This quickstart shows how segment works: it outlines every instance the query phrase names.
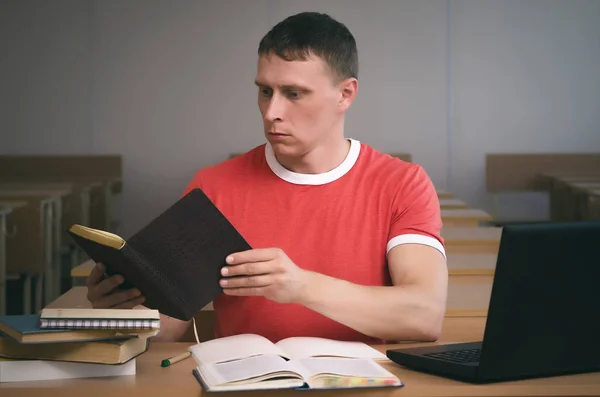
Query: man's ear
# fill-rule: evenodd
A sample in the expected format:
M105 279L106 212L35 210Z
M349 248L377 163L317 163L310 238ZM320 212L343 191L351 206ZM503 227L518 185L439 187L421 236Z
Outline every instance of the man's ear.
M342 111L346 111L350 106L354 100L357 94L358 90L358 80L355 78L348 78L341 81L338 86L340 91L338 106Z

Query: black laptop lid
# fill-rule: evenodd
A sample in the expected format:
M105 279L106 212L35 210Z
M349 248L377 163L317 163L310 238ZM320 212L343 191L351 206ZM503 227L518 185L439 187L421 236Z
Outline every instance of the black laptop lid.
M535 375L573 372L600 369L600 220L568 223L544 223L504 226L488 315L479 370L482 378L492 378L516 375Z

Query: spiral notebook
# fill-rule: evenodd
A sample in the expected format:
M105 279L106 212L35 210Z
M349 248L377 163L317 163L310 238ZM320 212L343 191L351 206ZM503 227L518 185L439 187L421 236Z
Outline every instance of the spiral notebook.
M45 329L51 328L56 329L66 328L71 329L117 329L140 330L160 329L160 316L158 310L146 309L102 309L76 308L58 309L46 308L41 310L40 319L40 328Z

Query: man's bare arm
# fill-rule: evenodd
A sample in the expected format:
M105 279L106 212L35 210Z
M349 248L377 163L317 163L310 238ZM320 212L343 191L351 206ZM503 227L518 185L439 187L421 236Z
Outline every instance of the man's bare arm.
M411 244L405 244L394 247L388 254L388 260L393 286L364 286L312 272L308 275L306 287L300 302L309 308L362 333L374 337L392 341L412 340L431 341L440 337L446 306L448 275L445 257L436 249L425 245Z

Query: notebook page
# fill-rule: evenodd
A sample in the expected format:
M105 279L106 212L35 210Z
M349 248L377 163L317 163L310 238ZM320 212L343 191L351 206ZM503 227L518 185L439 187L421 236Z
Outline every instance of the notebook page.
M283 351L267 339L259 335L247 334L240 334L211 340L189 347L190 352L198 364L215 363L230 361L265 354L287 356Z
M299 362L312 376L320 374L331 374L339 376L366 378L395 378L395 376L371 359L336 358L322 357L317 358L301 358L293 361Z
M311 337L294 337L280 340L276 345L288 354L292 358L315 357L322 356L337 357L360 358L378 359L387 360L386 355L362 342L348 341L339 341L325 338Z
M262 355L240 360L214 364L201 365L201 371L210 385L216 385L233 382L252 381L256 381L263 379L269 375L285 372L289 375L301 379L302 375L296 371L291 363L279 356L273 355Z

